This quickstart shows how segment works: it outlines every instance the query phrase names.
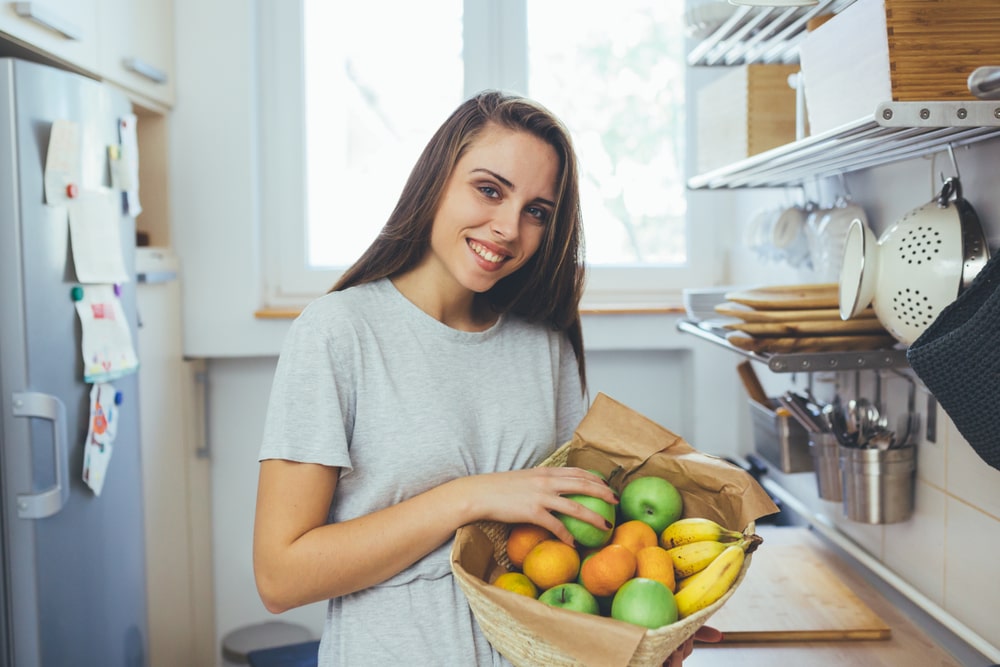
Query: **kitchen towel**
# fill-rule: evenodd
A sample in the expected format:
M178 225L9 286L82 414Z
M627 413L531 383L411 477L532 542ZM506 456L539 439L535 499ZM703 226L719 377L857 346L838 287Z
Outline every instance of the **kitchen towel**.
M957 297L913 343L907 350L907 358L911 367L952 420L961 434L986 463L1000 471L1000 256L994 256L986 264L967 289Z

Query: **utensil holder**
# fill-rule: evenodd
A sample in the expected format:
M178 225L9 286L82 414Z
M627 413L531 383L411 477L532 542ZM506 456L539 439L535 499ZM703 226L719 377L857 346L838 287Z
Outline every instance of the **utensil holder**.
M916 469L915 447L911 445L883 450L874 448L856 448L839 445L839 453L844 513L849 520L870 524L888 524L908 520L913 513Z
M809 442L809 449L815 471L819 496L821 499L840 502L843 498L842 491L842 480L840 466L840 454L838 441L834 433L810 433Z
M809 453L808 442L808 433L800 423L787 414L779 414L775 410L780 404L777 399L771 398L769 407L748 399L753 427L753 438L756 452L784 473L807 472L813 470L813 463Z

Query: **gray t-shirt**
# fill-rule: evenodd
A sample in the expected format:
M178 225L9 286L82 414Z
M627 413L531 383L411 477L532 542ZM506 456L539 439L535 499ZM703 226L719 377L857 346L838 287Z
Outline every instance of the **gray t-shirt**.
M292 325L282 349L271 393L260 459L281 458L342 468L330 513L330 521L344 521L392 505L460 476L533 467L571 436L586 408L572 348L564 334L507 314L485 332L456 331L422 312L386 279L323 296L308 306ZM319 657L321 667L340 665L506 665L486 641L449 569L450 540L408 569L377 586L330 601Z

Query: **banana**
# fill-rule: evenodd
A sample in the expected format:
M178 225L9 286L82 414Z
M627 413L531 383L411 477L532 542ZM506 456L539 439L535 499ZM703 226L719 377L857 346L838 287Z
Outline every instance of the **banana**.
M740 544L732 544L727 546L709 565L689 578L678 590L675 596L679 617L684 618L712 604L724 595L734 583L742 567L745 557L744 546Z
M729 545L721 542L710 540L705 540L681 545L667 550L673 562L676 578L681 579L691 576L709 566Z
M727 529L714 521L705 518L691 517L674 521L661 532L660 543L663 548L668 549L691 543L706 541L711 541L727 543L736 542L744 538L743 534L737 531Z

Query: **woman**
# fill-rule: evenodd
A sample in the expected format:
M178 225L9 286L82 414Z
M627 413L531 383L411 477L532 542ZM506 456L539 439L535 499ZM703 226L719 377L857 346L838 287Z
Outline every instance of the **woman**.
M488 91L462 104L432 137L408 179L398 203L378 238L327 295L309 305L291 327L278 363L264 432L254 534L254 568L259 593L268 610L276 613L320 600L330 600L319 656L319 665L494 665L507 663L487 643L450 571L449 548L456 528L478 520L536 523L570 544L573 538L552 512L559 511L604 528L604 518L563 496L578 492L618 502L601 478L578 468L534 467L570 436L586 409L584 357L578 307L583 281L577 165L568 132L547 110L527 100Z

